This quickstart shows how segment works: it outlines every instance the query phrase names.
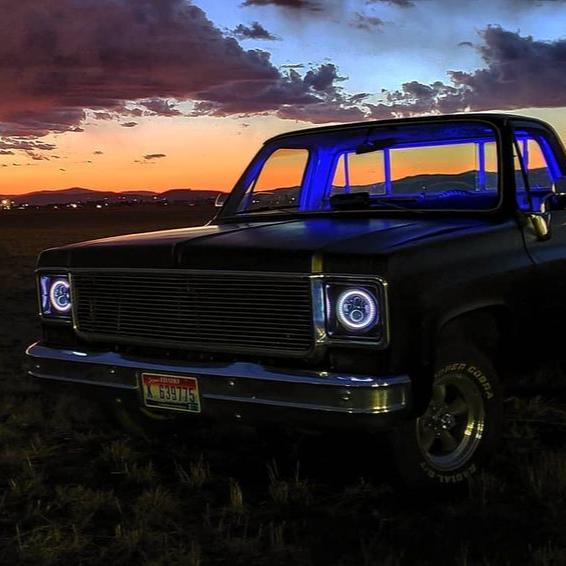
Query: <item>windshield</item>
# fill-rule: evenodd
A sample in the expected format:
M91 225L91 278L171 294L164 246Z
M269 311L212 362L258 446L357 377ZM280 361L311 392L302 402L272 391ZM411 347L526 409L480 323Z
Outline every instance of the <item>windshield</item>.
M445 210L487 210L495 208L499 202L498 181L498 146L496 132L486 122L470 121L447 121L377 127L329 132L311 133L281 140L265 148L251 168L252 176L240 190L242 194L235 213L309 212L346 209Z

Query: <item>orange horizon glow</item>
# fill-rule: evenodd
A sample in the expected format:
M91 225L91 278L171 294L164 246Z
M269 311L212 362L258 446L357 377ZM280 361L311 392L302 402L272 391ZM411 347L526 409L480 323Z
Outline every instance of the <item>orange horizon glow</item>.
M146 190L160 192L175 188L205 189L227 191L231 189L247 165L266 139L281 132L313 126L305 123L287 121L270 116L256 116L243 118L186 117L182 118L153 117L141 119L135 128L125 128L112 121L93 121L84 125L84 132L70 133L48 136L40 140L57 145L56 150L41 152L48 160L34 160L23 152L12 155L0 155L0 195L15 196L40 190L59 190L75 187L120 192L134 190ZM546 120L566 139L566 111L560 109L528 109L516 112ZM401 172L397 171L396 176L410 174L410 165ZM145 160L145 156L162 154L166 156Z

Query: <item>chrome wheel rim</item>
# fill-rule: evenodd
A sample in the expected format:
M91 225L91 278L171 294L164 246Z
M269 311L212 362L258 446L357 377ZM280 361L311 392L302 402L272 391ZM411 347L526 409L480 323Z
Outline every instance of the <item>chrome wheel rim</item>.
M431 401L425 413L417 420L417 436L420 449L427 462L434 468L440 471L450 471L460 468L466 464L475 452L483 436L485 423L485 412L484 401L478 386L465 374L448 374L440 377L434 382Z

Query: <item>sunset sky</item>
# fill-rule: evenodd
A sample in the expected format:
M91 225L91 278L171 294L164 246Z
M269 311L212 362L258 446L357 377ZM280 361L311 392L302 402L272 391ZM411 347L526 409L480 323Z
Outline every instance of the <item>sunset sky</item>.
M264 139L280 132L316 124L468 110L503 110L545 118L566 136L566 0L286 0L18 0L0 0L0 194L8 195L43 189L59 189L77 186L107 190L190 188L229 189Z

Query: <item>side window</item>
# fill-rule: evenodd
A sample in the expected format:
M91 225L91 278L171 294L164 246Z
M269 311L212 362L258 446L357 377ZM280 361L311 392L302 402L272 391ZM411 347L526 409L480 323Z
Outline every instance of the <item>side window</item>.
M516 145L514 153L515 173L515 179L517 191L517 203L520 210L533 210L537 211L541 209L542 202L547 194L553 191L553 177L547 157L544 152L542 139L536 134L525 131L515 130ZM530 192L530 200L525 181L525 176Z
M244 198L242 199L239 211L250 210L265 207L290 206L299 205L299 199L310 151L306 149L298 149L290 148L276 150L268 157L256 178L249 187Z

